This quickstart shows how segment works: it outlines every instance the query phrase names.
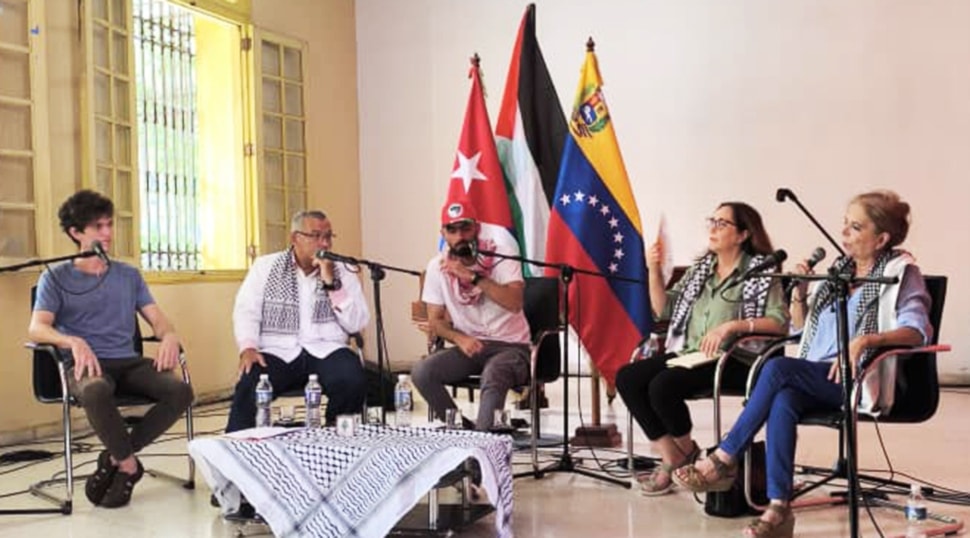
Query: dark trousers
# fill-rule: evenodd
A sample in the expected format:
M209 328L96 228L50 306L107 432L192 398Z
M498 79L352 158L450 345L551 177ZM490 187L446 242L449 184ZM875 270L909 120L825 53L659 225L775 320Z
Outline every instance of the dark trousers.
M328 400L325 417L328 424L334 424L337 416L343 414L361 414L366 395L366 376L360 357L349 348L341 348L324 358L315 357L304 350L293 361L288 363L274 355L263 353L266 364L265 368L255 363L249 373L242 375L236 385L226 429L226 433L255 427L256 402L255 391L260 374L268 374L275 396L288 391L304 388L310 374L315 373Z
M121 461L138 452L171 427L191 404L193 397L192 387L169 372L157 372L152 360L137 357L129 359L104 359L99 361L102 371L101 377L84 376L80 381L75 381L73 369L67 371L68 390L84 408L87 418L95 433L115 460ZM115 401L115 395L128 395L148 398L156 402L138 423L133 426L129 432Z
M445 388L446 384L462 381L472 375L481 375L481 393L476 428L480 430L488 430L493 426L494 411L503 409L508 389L529 384L530 375L529 346L525 344L515 344L493 341L483 341L484 347L475 357L468 357L456 346L441 350L423 359L412 368L411 379L422 396L428 403L435 416L443 420L445 416L445 409L458 407Z
M669 353L628 364L620 369L616 378L616 387L632 415L650 440L656 440L666 435L680 437L691 433L692 424L686 400L701 392L712 391L716 362L689 369L680 367L670 368L665 364L676 354ZM734 359L729 359L722 373L722 391L741 392L745 386L750 366Z

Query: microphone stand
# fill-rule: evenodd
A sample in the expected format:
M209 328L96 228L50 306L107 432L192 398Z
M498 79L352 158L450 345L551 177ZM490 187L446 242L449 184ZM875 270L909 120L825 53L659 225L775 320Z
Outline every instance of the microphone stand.
M848 484L847 500L849 508L850 534L852 538L859 538L859 508L860 488L858 478L856 423L855 418L852 414L852 393L851 367L849 355L848 302L851 284L872 282L884 284L893 284L899 282L897 277L859 278L851 274L839 273L831 268L828 275L799 275L772 273L765 273L761 275L775 278L781 276L801 280L826 280L832 283L835 289L840 373L843 389L843 429L845 456L844 460L837 462L835 473L844 474ZM777 191L776 198L780 203L790 198L803 213L829 241L841 255L845 256L844 250L800 202L791 190L783 188Z
M813 224L820 233L825 237L841 256L845 256L845 253L841 246L827 231L799 200L791 190L784 188L780 188L776 194L776 200L783 203L787 199L791 199L801 211Z
M0 273L15 272L25 268L81 258L93 257L99 255L93 251L87 251L46 259L35 259L25 262L8 266L0 267ZM72 506L69 500L57 508L10 509L4 509L0 510L0 515L30 515L53 514L62 514L67 515L71 513Z
M895 284L899 282L898 277L859 277L830 269L827 275L801 275L786 273L763 273L751 276L775 278L789 278L794 280L811 281L823 280L832 283L835 288L839 368L841 382L843 389L843 424L845 457L836 463L835 473L844 475L847 481L847 502L849 507L850 537L855 538L859 536L859 501L861 494L858 476L858 461L856 421L852 411L852 390L853 384L851 362L849 354L848 301L852 284L861 283Z
M545 468L523 473L516 474L515 477L527 476L531 475L535 478L541 478L545 473L562 472L574 473L600 480L629 489L631 486L629 482L597 474L588 470L577 467L569 451L569 365L569 336L567 331L563 340L562 352L563 358L563 434L562 451L558 460ZM547 262L529 259L521 256L504 254L493 251L479 250L476 254L527 263L544 268L551 268L557 270L562 284L563 315L567 329L569 325L569 290L575 274L582 274L612 280L634 283L644 283L642 280L604 274L599 272L577 268L568 264ZM534 423L533 427L539 426Z
M0 273L11 272L15 272L20 270L26 268L53 263L81 258L85 258L98 256L98 253L94 251L85 251L78 253L45 259L35 259L25 262L4 267L0 267Z
M385 369L386 355L386 349L381 294L381 282L386 276L386 270L421 277L420 272L364 259L360 259L347 256L341 256L340 262L350 265L366 266L369 270L373 291L375 314L376 335L381 415L382 423L386 424L386 403L385 399L386 389Z

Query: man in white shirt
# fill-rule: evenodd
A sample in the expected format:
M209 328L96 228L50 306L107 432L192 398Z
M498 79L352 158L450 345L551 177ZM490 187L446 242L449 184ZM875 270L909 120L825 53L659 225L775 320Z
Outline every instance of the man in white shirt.
M445 409L457 407L444 386L476 374L481 374L481 395L476 430L489 430L493 425L494 410L503 409L508 389L528 384L530 330L522 309L524 288L520 264L514 261L478 255L477 251L488 250L517 256L518 252L514 245L500 244L483 234L471 204L463 200L446 203L442 213L442 235L448 247L432 259L427 266L421 299L427 304L431 333L454 344L423 359L412 370L412 381L438 418L444 419Z
M230 432L254 427L256 409L255 390L260 374L267 373L276 394L304 387L310 374L316 373L328 400L325 418L331 425L339 414L355 414L361 411L366 395L366 375L360 359L348 346L349 335L361 331L369 321L369 312L357 275L344 265L316 258L317 253L331 249L334 236L330 222L322 211L302 211L293 216L291 223L290 246L287 250L260 257L254 262L237 294L233 317L235 338L240 351L239 380L236 386L226 431Z

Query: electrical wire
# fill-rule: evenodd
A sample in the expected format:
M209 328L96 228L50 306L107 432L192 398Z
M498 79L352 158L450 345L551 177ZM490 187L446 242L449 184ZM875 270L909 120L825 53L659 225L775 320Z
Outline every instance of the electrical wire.
M607 465L601 462L593 446L586 446L581 450L588 450L592 458L596 465L594 469L584 468L587 470L592 470L604 473L609 477L617 479L630 478L633 472L632 468L628 473L620 473L610 470ZM585 431L586 427L582 403L582 391L578 382L577 384L576 397L577 407L577 411L580 423L580 427ZM582 326L582 295L580 286L575 286L577 326ZM581 372L582 366L581 353L577 352L576 357L576 372ZM566 323L567 329L565 334L565 338L569 338L569 321L567 318ZM564 377L564 383L568 383L569 379ZM568 413L568 409L563 409L564 415ZM564 439L564 443L568 444L568 440ZM565 356L564 361L569 359Z

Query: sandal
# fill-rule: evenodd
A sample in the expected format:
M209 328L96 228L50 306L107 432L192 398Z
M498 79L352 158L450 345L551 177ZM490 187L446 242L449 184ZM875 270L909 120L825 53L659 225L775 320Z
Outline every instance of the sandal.
M643 475L644 479L638 476L637 479L640 483L640 489L642 495L649 496L661 496L672 492L673 485L672 474L676 467L667 463L662 462L649 473ZM668 479L666 484L661 484L659 477L662 472L668 474Z
M766 512L773 512L782 518L780 522L771 522L760 519L753 520L744 530L743 535L748 538L792 538L794 529L795 519L791 507L777 504L769 504Z
M722 461L712 452L706 457L713 463L715 479L709 479L697 469L695 465L686 466L676 470L672 475L672 479L680 486L695 493L722 492L731 489L737 475L738 464L727 464Z
M637 480L640 484L641 495L649 496L658 496L667 494L671 492L673 487L673 474L676 469L693 464L699 456L701 452L700 448L695 442L690 453L686 454L685 459L678 465L670 464L662 462L650 472L637 476ZM661 485L659 478L660 473L666 473L669 477L667 484Z

